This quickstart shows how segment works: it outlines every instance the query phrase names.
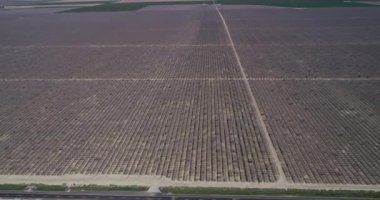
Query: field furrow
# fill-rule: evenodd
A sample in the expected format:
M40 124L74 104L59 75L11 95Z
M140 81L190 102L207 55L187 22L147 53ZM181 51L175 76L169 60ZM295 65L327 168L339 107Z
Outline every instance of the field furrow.
M92 174L164 175L175 180L273 182L276 178L276 172L270 160L263 138L255 122L254 111L250 105L248 97L241 81L139 81L61 82L1 82L1 94L10 98L1 98L0 125L2 130L0 140L1 155L0 174L39 175ZM13 99L23 100L22 104L17 104Z
M326 82L320 81L316 82L300 81L251 81L252 89L256 95L258 102L266 119L266 123L269 128L270 134L280 158L283 163L283 168L289 181L293 182L312 183L373 184L379 184L379 149L380 139L378 133L380 129L379 107L380 97L379 89L380 85L379 81L361 82Z

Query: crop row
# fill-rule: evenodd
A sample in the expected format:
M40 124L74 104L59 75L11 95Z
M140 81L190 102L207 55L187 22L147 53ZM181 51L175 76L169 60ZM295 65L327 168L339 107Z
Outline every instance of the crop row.
M221 8L224 17L231 28L263 28L272 27L283 28L281 27L290 28L311 28L340 27L350 27L379 26L380 24L379 20L380 16L379 12L375 9L330 9L313 9L305 10L283 9L280 10L275 8L244 8L234 9L227 7Z
M0 30L2 34L0 45L77 45L110 44L162 44L166 45L183 44L223 44L227 43L227 38L223 26L215 9L198 9L191 11L171 11L165 12L159 11L111 13L102 13L101 16L96 14L86 14L79 18L76 14L68 13L57 15L49 13L35 14L24 13L22 18L16 13L6 13L1 15L0 20L1 25Z
M335 46L313 45L255 45L251 46L238 46L237 49L241 59L242 64L245 68L248 76L258 78L266 77L277 78L357 78L380 77L380 62L379 55L380 45L339 45Z
M380 85L380 81L354 82L289 81L252 81L251 84L262 112L271 137L281 161L283 162L282 166L289 182L320 183L359 184L380 184L380 156L379 152L380 146L380 120L379 116L380 110L378 104L380 100L378 89Z
M277 173L269 157L265 141L257 126L254 111L250 105L243 81L78 81L53 82L49 81L25 81L23 82L1 82L0 93L2 97L0 104L0 127L2 131L0 137L0 174L47 175L78 174L109 174L162 175L177 180L226 181L253 181L266 182L275 181Z
M258 44L325 44L323 45L354 43L380 43L380 28L379 20L380 16L377 11L368 9L362 10L309 10L305 12L301 11L299 12L289 9L280 10L276 9L256 9L253 11L249 9L240 9L236 10L222 9L222 12L230 29L231 35L236 45L244 44L249 44L253 45Z
M179 46L175 47L155 46L138 46L116 47L46 47L24 48L5 48L0 51L5 53L0 56L0 61L1 69L0 78L81 78L189 78L236 78L240 77L240 71L236 64L236 60L230 47L226 46Z
M244 44L317 44L322 44L326 45L331 44L343 44L355 42L358 43L379 43L380 39L380 29L378 25L374 27L356 28L351 27L337 28L276 28L272 27L266 28L256 28L232 29L231 34L234 40L235 44L239 45Z

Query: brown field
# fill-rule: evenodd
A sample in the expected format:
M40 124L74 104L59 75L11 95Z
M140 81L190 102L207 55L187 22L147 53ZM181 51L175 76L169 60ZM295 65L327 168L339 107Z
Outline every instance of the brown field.
M221 46L176 46L172 47L168 46L125 46L123 47L101 46L89 48L83 47L69 46L67 47L53 47L27 48L23 49L15 48L7 48L7 54L0 57L0 62L9 63L2 68L1 78L74 78L165 78L237 78L241 77L241 73L237 67L233 52L229 47Z
M379 184L380 175L378 170L380 166L378 162L380 156L378 152L380 147L378 134L380 130L379 119L380 104L374 100L380 99L380 81L343 81L251 81L252 88L257 97L260 107L266 118L266 123L282 162L284 162L283 168L289 181L295 182L320 183Z
M0 10L0 175L45 175L54 176L72 174L157 175L180 181L275 183L284 171L284 184L299 183L380 185L380 67L380 12L374 8L291 9L248 6L219 6L233 42L229 38L222 19L213 5L149 7L133 12L76 13L56 13L61 9Z
M66 174L124 174L163 175L176 180L229 181L252 181L269 182L275 180L275 171L268 156L264 140L252 116L254 111L249 105L245 89L240 81L90 81L86 82L76 81L62 82L40 81L32 82L1 82L1 96L9 98L2 98L1 125L4 135L2 139L1 174L61 175Z

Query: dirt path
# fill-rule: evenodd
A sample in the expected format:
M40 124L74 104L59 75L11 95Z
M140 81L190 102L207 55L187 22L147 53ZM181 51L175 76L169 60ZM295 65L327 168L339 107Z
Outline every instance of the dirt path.
M255 113L257 122L261 131L264 135L267 142L268 148L269 151L276 166L278 174L277 181L280 184L287 183L286 178L279 159L273 144L271 140L259 108L255 98L252 91L244 69L241 63L240 58L237 52L233 41L228 27L225 20L218 7L215 3L215 1L213 1L215 7L222 21L229 40L235 56L238 65L243 78L242 78L246 85L249 96L251 100L251 103L254 108L256 112Z

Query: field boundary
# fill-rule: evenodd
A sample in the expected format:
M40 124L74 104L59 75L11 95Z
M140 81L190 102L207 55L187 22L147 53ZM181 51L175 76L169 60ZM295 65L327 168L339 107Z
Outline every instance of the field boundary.
M29 48L27 49L34 48L40 49L49 48L120 48L141 47L164 47L162 48L169 47L226 47L231 46L228 44L89 44L85 45L27 45L21 46L23 45L16 46L0 46L0 49L4 49L25 48Z
M326 197L343 198L345 197L350 199L353 198L380 198L380 192L372 191L362 191L340 190L317 190L307 189L303 190L297 189L268 189L246 188L235 188L203 187L160 187L160 191L165 194L178 195L215 195L228 197L229 196L236 196L235 200L238 199L246 199L246 195L249 199L249 197L254 196L262 196L295 197Z
M55 82L72 81L247 81L304 81L380 81L380 77L375 77L373 78L245 78L247 79L241 78L55 78L51 79L37 78L6 78L0 79L0 82L13 82L34 81L42 81L40 82L49 81Z
M0 49L24 48L81 48L120 48L141 47L230 47L232 44L92 44L70 45L60 45L5 45L0 46ZM234 44L234 46L291 46L327 46L358 45L380 45L380 42L373 42L369 43L365 42L335 43L318 43L309 42L297 44L293 43L285 44Z
M45 184L60 185L64 184L71 185L75 184L78 185L82 184L109 185L117 185L126 186L130 185L145 186L155 186L164 187L171 186L178 187L176 186L195 187L217 187L240 188L276 189L302 189L325 190L332 190L375 191L380 191L380 185L349 184L334 184L300 183L291 183L287 182L285 183L271 182L273 183L265 182L217 182L195 181L176 181L163 176L145 175L94 175L72 174L70 175L55 176L33 175L0 175L0 184Z

